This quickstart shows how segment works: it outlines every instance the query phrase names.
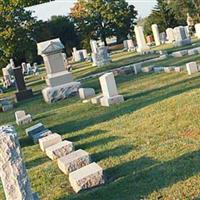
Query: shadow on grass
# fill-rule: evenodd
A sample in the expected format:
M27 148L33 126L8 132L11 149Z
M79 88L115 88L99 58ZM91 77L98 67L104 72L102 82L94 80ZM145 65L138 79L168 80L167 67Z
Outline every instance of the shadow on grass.
M133 145L122 145L120 146L119 146L115 148L107 150L92 154L91 157L92 161L97 162L103 159L110 157L116 157L124 155L128 153L133 150Z
M21 148L35 145L31 138L27 136L19 138L19 140Z
M103 200L129 199L133 200L144 199L149 195L156 191L164 188L169 187L181 181L184 181L200 172L200 151L193 151L195 152L188 153L172 160L164 162L158 162L148 157L143 157L137 160L132 160L128 162L122 164L109 169L105 170L105 174L107 177L107 183L105 186L101 186L95 189L75 195L60 198L59 200L76 199L82 200L83 199L91 200L93 199L98 200L105 199ZM195 198L199 200L199 197Z
M96 136L103 134L104 134L108 131L102 130L94 130L96 131L85 132L81 134L73 136L67 138L67 140L72 141L74 142L79 141L83 139L85 139Z
M135 94L132 94L124 95L126 101L122 104L116 105L109 108L105 108L105 111L97 116L95 117L89 118L88 119L87 114L79 118L79 120L74 121L70 121L56 125L52 127L48 127L52 130L56 131L59 133L64 134L68 133L69 134L72 132L81 130L89 126L95 125L104 122L112 120L115 118L119 117L124 115L138 110L150 105L154 104L163 100L183 93L189 91L193 89L200 88L200 76L196 76L198 77L191 77L181 81L177 81L176 83L169 84L164 86L148 90L143 91ZM131 77L132 76L125 76L119 79L119 83L127 81L127 79ZM98 105L97 108L98 110Z
M78 149L88 149L96 146L105 145L110 142L117 141L115 140L120 139L123 137L114 136L110 136L112 137L108 137L99 139L95 139L95 141L83 143L84 144L76 145L77 150Z
M42 164L50 160L49 159L48 157L42 157L26 162L25 163L27 169L30 169L37 166Z

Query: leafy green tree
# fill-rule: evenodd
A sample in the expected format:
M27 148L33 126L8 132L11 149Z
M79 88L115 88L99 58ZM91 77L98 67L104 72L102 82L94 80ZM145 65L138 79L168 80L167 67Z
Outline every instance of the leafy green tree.
M25 10L22 5L20 0L6 0L4 1L0 1L0 67L2 67L7 63L10 58L14 58L17 63L18 64L19 64L28 57L29 57L31 52L31 48L34 42L32 38L33 34L32 28L35 22L34 18L31 17L31 13Z
M137 15L137 11L133 5L129 5L125 0L117 0L113 1L109 0L79 0L71 10L71 14L70 14L83 41L88 41L91 37L91 39L95 39L100 38L106 45L106 38L108 37L117 36L118 40L122 40L122 39L126 38L129 33L132 33L135 20Z
M25 7L27 7L39 4L46 3L51 1L53 0L21 0L22 5Z
M178 25L178 22L175 17L175 13L173 9L171 8L167 2L168 1L158 0L157 0L157 4L150 15L150 16L147 17L144 24L145 32L146 34L150 34L152 33L151 26L153 24L157 24L159 27L159 29L161 32L166 30L166 29L170 27L173 28Z

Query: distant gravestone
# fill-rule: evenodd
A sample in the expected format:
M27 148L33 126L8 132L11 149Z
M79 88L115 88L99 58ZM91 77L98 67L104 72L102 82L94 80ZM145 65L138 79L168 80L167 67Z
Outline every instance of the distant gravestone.
M159 46L161 43L160 39L160 35L159 31L158 26L157 24L153 24L152 27L153 34L156 46Z
M13 61L11 61L13 69L13 71L15 79L15 83L17 91L15 94L16 100L17 102L25 100L32 97L33 95L32 89L27 89L25 84L24 77L23 75L21 66L17 67L16 68Z
M188 38L185 32L185 28L182 26L178 26L180 27L175 27L174 30L175 44L174 43L175 47L178 47L191 44L191 38Z
M190 75L191 75L198 72L198 66L196 62L191 62L186 64L186 68L189 76Z
M20 145L17 136L17 134L13 126L5 125L0 127L0 173L3 186L5 194L7 200L34 200L38 199L37 195L33 194L31 190L30 182L27 174L25 166L22 159L20 149Z
M173 43L175 41L174 32L172 28L167 28L169 29L166 29L167 38L168 42Z
M7 68L2 68L3 80L3 86L6 88L10 87L12 84L12 82L10 74Z
M143 31L143 27L139 26L135 26L135 29L134 29L136 37L138 48L137 47L137 52L143 53L141 52L149 51L150 49L148 45L146 43Z
M135 48L134 44L132 39L128 39L130 40L124 40L123 42L124 48L128 51L133 51Z
M196 37L198 37L200 40L200 23L199 23L195 25Z
M98 46L97 53L97 57L96 64L99 68L100 67L107 65L111 63L111 59L108 53L108 47L104 46L100 46L99 48Z

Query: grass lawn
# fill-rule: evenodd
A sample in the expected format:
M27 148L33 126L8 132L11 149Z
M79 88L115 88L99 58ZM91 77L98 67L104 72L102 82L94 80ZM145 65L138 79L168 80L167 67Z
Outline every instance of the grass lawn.
M38 193L42 200L108 200L171 199L200 199L200 193L200 78L200 74L189 76L184 72L180 73L155 73L135 75L122 75L116 78L120 94L123 94L125 98L125 103L108 108L87 104L83 104L78 97L75 97L49 105L44 102L39 91L46 83L30 78L28 83L38 94L33 98L22 103L17 103L15 109L6 113L0 113L0 124L11 123L15 125L14 111L23 109L32 114L34 119L33 123L42 122L45 126L53 131L63 135L64 138L73 142L76 149L82 148L90 153L93 160L103 167L107 180L105 185L79 194L75 194L69 184L68 177L59 170L55 161L49 160L45 154L40 150L38 145L34 145L30 139L25 136L25 128L30 126L17 127L23 154L33 190ZM100 87L97 79L92 79L83 82L83 87L93 87L98 92L100 92ZM182 61L187 63L188 59L198 60L199 57L184 57ZM3 189L0 184L0 199L4 199ZM178 62L181 58L164 62ZM85 73L83 69L81 76ZM91 72L86 70L86 74Z

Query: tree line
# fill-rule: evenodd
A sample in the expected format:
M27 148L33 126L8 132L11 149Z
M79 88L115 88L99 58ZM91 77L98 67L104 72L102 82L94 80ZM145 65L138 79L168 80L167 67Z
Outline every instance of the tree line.
M4 0L0 2L0 68L4 67L8 62L10 58L14 58L14 59L18 65L25 61L29 62L40 61L37 55L37 49L36 44L39 42L59 37L64 45L68 56L70 55L73 47L89 49L89 39L101 39L106 44L106 38L114 36L117 38L117 42L120 43L129 37L134 38L134 27L137 22L137 12L134 5L130 5L124 0L78 0L74 5L70 12L69 16L54 16L49 20L45 22L41 21L37 21L25 7L48 2L50 0L35 0L31 1L27 0ZM174 27L180 25L186 25L186 16L189 11L195 22L199 22L200 16L200 1L192 0L157 0L157 4L150 15L147 18L140 20L144 26L146 35L151 33L151 24L155 23L158 24L160 30L163 31L169 27Z

